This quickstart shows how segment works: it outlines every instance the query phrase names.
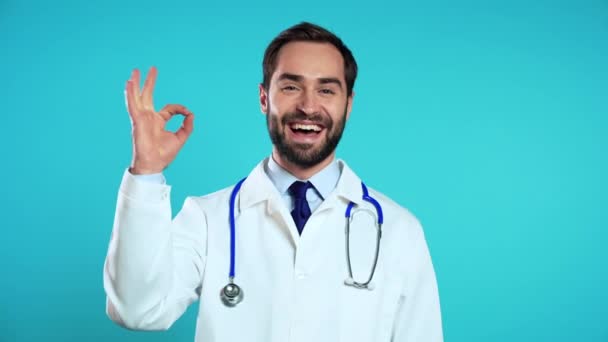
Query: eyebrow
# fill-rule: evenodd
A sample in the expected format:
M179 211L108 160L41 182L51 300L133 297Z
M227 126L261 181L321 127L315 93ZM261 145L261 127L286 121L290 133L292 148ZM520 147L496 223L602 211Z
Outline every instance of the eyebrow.
M322 84L337 84L342 90L342 83L339 79L335 78L320 78L319 81Z
M278 81L285 80L290 80L296 82L302 82L304 79L304 77L300 75L288 73L283 73L278 77ZM337 84L342 90L342 83L338 78L328 77L324 77L322 78L318 78L318 82L321 84Z

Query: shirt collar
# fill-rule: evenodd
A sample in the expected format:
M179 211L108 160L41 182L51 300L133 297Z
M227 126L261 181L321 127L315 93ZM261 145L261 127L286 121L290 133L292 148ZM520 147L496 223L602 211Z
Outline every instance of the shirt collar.
M266 171L270 158L266 158L257 165L250 173L240 189L238 206L241 211L262 201L272 201L276 203L280 203L280 195L281 195ZM363 203L362 196L361 180L358 177L348 166L343 160L337 160L337 164L340 172L340 176L337 184L335 187L335 196L342 198L347 202L351 201L359 205ZM276 205L268 205L268 212L271 213L276 209Z
M310 181L323 200L327 198L335 188L340 178L341 169L338 163L335 159L328 165L314 175L309 179L299 179L290 173L282 167L270 156L265 166L265 171L268 176L279 192L282 195L286 194L292 183L298 180L303 181Z

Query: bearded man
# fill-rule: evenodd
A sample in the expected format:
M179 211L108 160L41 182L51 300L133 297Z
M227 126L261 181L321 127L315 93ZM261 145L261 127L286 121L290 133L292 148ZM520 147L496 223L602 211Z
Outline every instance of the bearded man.
M235 341L285 342L388 341L438 342L443 340L439 298L435 274L421 224L409 211L362 182L345 161L336 158L335 152L352 110L357 66L351 51L334 33L312 23L301 23L281 32L269 45L263 58L263 79L258 89L261 110L265 115L273 150L241 182L208 195L188 197L176 217L172 218L169 191L163 173L194 130L194 114L184 106L173 104L156 111L151 100L158 70L151 68L140 92L140 72L135 68L126 86L127 107L133 127L133 158L130 167L125 170L119 192L113 231L104 268L104 286L107 296L107 313L112 320L129 329L146 330L168 329L194 301L200 300L196 338L198 342ZM183 124L177 132L166 131L166 123L175 114L185 115Z

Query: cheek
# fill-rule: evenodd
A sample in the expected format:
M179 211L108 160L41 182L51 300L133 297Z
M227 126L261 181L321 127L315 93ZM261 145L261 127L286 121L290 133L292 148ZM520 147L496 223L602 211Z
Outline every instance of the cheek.
M279 92L277 91L270 94L269 102L273 109L273 113L283 114L297 111L302 104L303 100L302 94L291 94ZM314 107L320 112L327 115L327 114L332 115L333 107L339 107L341 101L337 101L328 98L324 98L319 96L313 99Z
M292 105L293 100L290 98L278 92L274 92L276 93L272 93L269 99L269 104L273 109L273 111L277 113L281 113L285 111L285 108L287 108Z
M331 114L333 121L337 121L342 119L347 109L347 103L340 103L338 104L332 104L331 109Z

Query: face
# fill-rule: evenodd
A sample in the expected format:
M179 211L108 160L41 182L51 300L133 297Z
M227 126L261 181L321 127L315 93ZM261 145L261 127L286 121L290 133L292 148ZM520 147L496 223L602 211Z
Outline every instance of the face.
M260 99L262 111L266 114L268 130L279 157L290 163L302 168L309 168L319 164L333 157L347 120L350 114L352 103L352 95L348 97L344 74L344 61L339 51L332 44L311 42L292 42L283 46L278 55L275 70L271 78L268 92L260 85Z

